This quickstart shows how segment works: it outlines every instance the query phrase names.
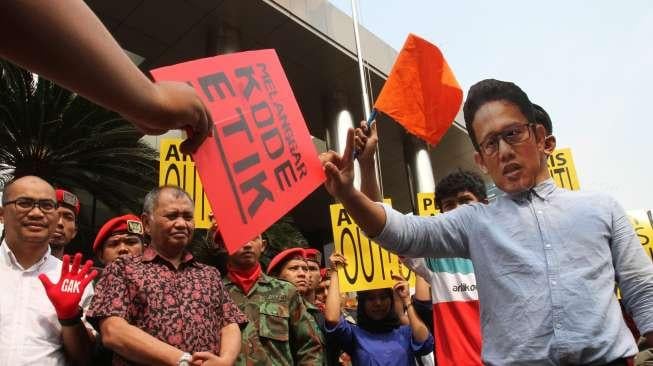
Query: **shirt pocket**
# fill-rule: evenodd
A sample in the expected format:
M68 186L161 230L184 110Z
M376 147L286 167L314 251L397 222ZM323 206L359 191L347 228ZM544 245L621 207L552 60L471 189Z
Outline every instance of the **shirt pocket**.
M289 310L287 306L276 304L265 303L260 305L259 310L259 333L260 337L268 338L274 340L285 342L289 340Z

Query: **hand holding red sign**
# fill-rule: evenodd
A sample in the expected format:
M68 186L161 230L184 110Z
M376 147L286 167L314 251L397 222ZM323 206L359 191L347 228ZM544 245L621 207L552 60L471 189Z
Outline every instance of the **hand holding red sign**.
M154 84L161 105L156 111L160 114L150 113L140 119L136 118L129 119L145 134L160 135L171 129L184 129L188 137L181 145L181 151L187 154L196 151L206 137L210 135L213 124L210 113L193 88L184 83L176 82L158 82Z
M77 253L73 260L72 269L70 265L70 257L64 254L61 275L57 284L53 284L45 274L40 274L38 278L40 279L44 287L48 297L54 306L59 320L65 320L74 318L80 315L79 306L82 296L86 287L98 274L94 269L90 274L88 273L93 263L91 260L87 260L83 267L79 269L82 256L81 253Z
M211 57L153 70L152 74L156 80L170 80L181 81L193 86L210 111L214 122L212 126L213 138L206 140L192 156L228 251L232 254L252 238L264 231L316 189L324 180L324 175L313 143L289 84L274 50L261 50Z

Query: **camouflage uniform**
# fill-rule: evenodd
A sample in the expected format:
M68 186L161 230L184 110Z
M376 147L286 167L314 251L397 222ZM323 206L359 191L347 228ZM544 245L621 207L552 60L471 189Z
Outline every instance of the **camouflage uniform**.
M225 285L234 301L242 312L246 314L249 319L249 323L242 331L242 339L241 352L235 365L324 365L324 359L323 336L312 316L308 313L303 300L292 284L262 274L247 295L241 289L227 278L223 279Z
M330 366L340 366L339 357L342 352L339 347L337 340L326 336L325 321L324 315L319 308L307 301L305 303L307 310L314 320L314 325L319 333L324 351L325 365Z

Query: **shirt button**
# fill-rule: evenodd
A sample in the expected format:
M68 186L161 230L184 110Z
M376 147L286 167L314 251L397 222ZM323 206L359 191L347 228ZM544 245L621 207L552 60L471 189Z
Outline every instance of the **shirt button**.
M555 286L556 284L557 286L557 281L553 280L552 279L551 284Z
M552 246L550 244L546 244L545 246L546 248L550 248Z
M556 323L555 326L555 328L559 329L563 326L559 323Z
M543 212L540 210L537 211L538 214L542 214Z

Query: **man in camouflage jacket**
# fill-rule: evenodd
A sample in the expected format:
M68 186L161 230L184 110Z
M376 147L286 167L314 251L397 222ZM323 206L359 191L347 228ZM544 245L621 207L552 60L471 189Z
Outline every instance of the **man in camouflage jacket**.
M227 278L224 282L233 300L248 317L250 321L242 332L242 341L241 352L235 365L324 365L324 351L319 332L314 325L314 322L296 288L290 283L267 276L262 271L259 262L259 258L265 247L265 243L260 236L247 244L229 257Z

